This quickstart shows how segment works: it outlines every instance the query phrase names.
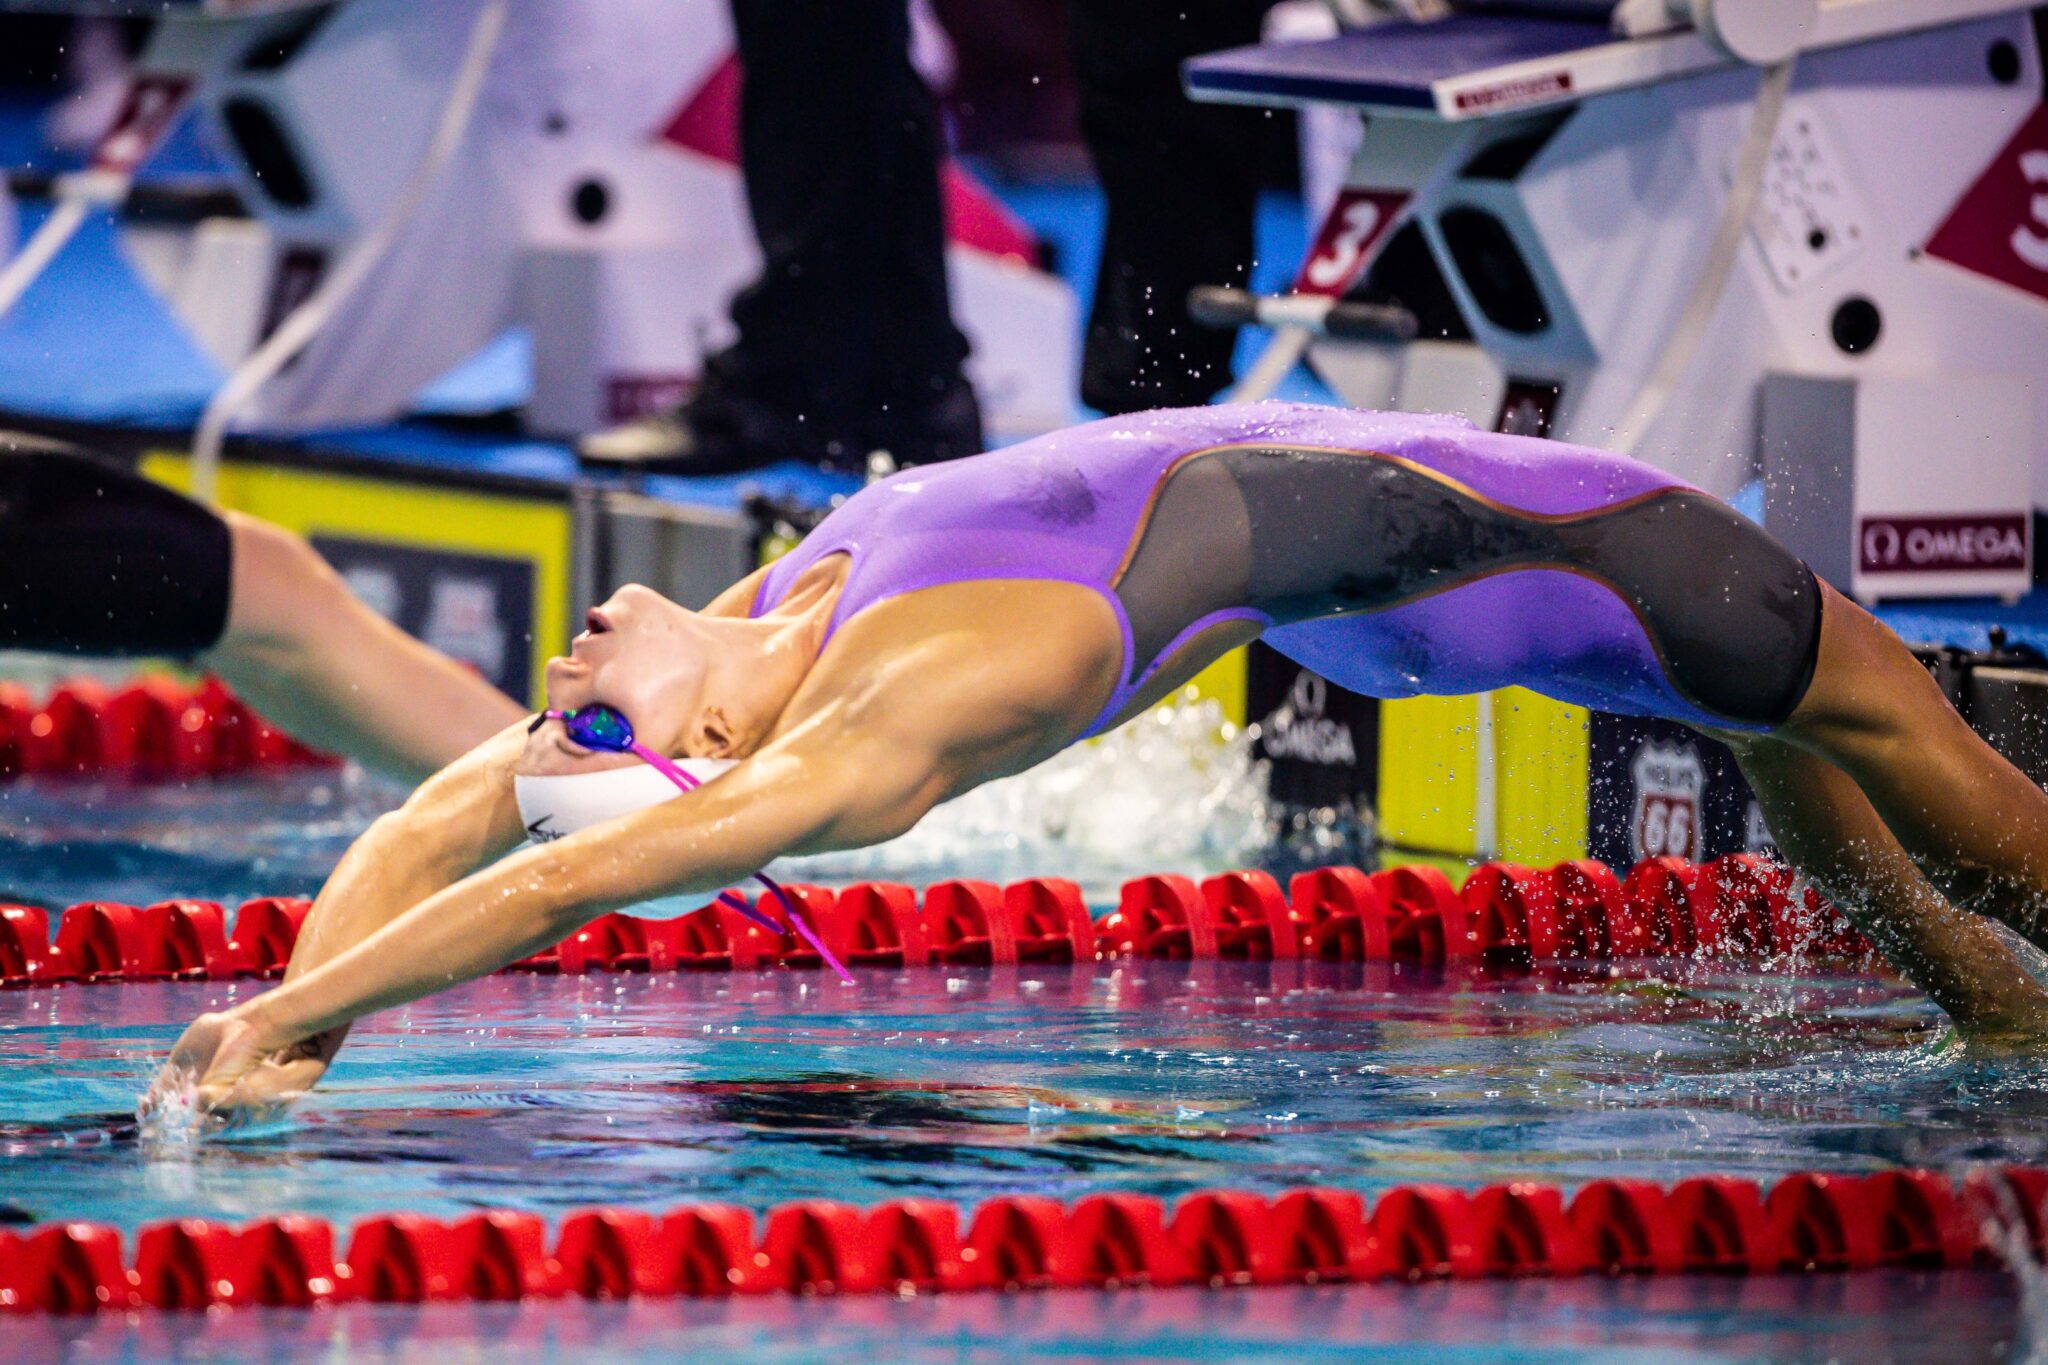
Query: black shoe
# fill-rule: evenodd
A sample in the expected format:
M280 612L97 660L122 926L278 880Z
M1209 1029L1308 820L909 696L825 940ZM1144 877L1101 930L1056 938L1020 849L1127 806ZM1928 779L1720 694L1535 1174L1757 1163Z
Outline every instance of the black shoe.
M736 400L727 391L707 385L677 408L592 433L577 442L577 458L587 465L647 473L705 476L741 472L794 458L843 472L868 473L875 452L885 452L895 467L934 463L980 452L982 433L979 408L971 386L961 379L930 403L908 411L892 404L850 433L826 434L826 423L790 417L757 404Z
M587 465L647 473L686 475L728 474L760 468L792 457L827 462L839 453L831 441L818 442L796 421L739 405L708 391L702 391L676 408L591 433L577 441L577 458Z
M897 468L941 462L979 453L984 449L981 413L973 387L962 378L929 403L900 411L894 406L878 415L870 429L865 451L860 452L853 463L835 466L861 472L871 466L870 455L882 451Z

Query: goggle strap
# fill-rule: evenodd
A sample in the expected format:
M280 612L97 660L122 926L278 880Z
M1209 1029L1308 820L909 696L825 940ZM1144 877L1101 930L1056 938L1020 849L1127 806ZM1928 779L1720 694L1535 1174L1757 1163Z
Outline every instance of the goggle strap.
M796 908L792 897L776 882L763 873L754 876L779 902L787 923L787 927L779 927L751 908L741 912L779 934L794 930L844 982L851 984L854 980L839 958L821 940ZM702 783L664 756L635 740L628 750L666 776L684 791L696 790Z

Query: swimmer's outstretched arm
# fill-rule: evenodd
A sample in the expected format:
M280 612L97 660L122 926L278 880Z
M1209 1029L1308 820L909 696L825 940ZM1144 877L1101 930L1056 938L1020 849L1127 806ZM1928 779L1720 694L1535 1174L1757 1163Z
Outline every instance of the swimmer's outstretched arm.
M902 833L938 798L931 765L883 745L849 747L832 754L762 753L699 792L514 855L420 901L376 932L295 979L231 1011L202 1018L175 1049L165 1075L181 1086L197 1074L199 1104L214 1113L263 1106L273 1098L261 1084L261 1068L278 1052L345 1027L364 1014L409 1002L503 967L562 939L597 915L663 894L711 893L735 883L783 853L863 845Z
M805 681L811 695L798 720L717 782L663 804L515 854L424 898L372 933L278 988L230 1011L202 1017L181 1039L157 1084L180 1088L197 1076L200 1104L219 1112L265 1102L240 1084L277 1053L329 1034L368 1013L413 1000L502 967L560 940L602 913L661 895L716 892L783 855L865 846L903 834L936 803L993 778L1024 770L1070 744L1099 709L1123 661L1114 636L1068 614L1043 621L1036 630L982 629L912 595L870 611L841 634L842 646ZM993 598L1016 589L1001 584L983 590ZM1006 620L993 610L973 619Z
M242 1085L275 1054L337 1030L366 1014L411 1001L503 967L566 937L593 917L661 895L710 894L736 883L781 855L867 846L907 832L934 804L981 781L1028 766L1062 747L1086 722L1100 696L1077 697L1060 677L1005 664L1031 657L1029 641L1003 646L966 632L888 652L883 664L847 678L823 678L833 700L716 782L671 801L512 855L424 898L378 930L294 979L226 1013L204 1016L182 1037L158 1084L181 1087L197 1076L199 1104L218 1114L268 1102Z
M523 747L526 727L521 723L499 734L422 785L402 807L379 818L351 846L321 890L297 940L283 981L290 985L366 939L412 907L515 845L523 833L511 793L511 770ZM262 1060L244 1080L244 1096L252 1102L280 1102L313 1087L348 1035L344 1025L302 1040ZM145 1113L183 1083L184 1075L168 1067L143 1103Z

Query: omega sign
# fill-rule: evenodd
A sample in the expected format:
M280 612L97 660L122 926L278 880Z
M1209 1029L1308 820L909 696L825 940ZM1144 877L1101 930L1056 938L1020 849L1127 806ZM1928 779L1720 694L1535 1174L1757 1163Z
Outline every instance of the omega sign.
M1356 744L1349 726L1327 715L1328 683L1318 675L1305 669L1299 672L1287 702L1262 721L1262 744L1268 757L1290 758L1321 765L1355 765L1358 761Z
M2001 572L2025 571L2029 561L2030 518L2023 513L1995 513L1991 514L1860 518L1858 529L1859 564L1862 572L1887 574Z

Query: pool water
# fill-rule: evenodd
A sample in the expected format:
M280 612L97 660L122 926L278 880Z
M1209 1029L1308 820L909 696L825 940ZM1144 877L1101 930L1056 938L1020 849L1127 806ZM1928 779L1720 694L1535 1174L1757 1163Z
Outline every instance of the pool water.
M6 1323L10 1347L26 1359L111 1360L452 1362L740 1360L788 1365L840 1365L869 1360L910 1365L977 1365L1026 1357L1078 1362L1359 1362L1412 1365L1424 1349L1432 1365L1853 1361L1863 1365L1990 1365L2026 1351L2023 1306L2010 1278L1989 1272L1884 1272L1847 1276L1466 1282L1213 1292L1199 1289L823 1299L777 1298L405 1305L359 1303L322 1311L240 1310L231 1313L23 1319Z
M134 1100L184 1022L264 988L258 983L66 987L0 993L0 1224L83 1217L125 1229L181 1215L236 1222L289 1211L348 1221L395 1208L449 1217L488 1205L560 1215L595 1204L656 1209L708 1199L757 1209L810 1196L866 1203L919 1194L970 1204L998 1195L1132 1192L1168 1197L1215 1185L1274 1192L1313 1182L1373 1193L1400 1183L1742 1175L2048 1161L2048 1075L2035 1064L1970 1056L1922 999L1886 977L1762 974L1686 962L1457 975L1410 966L1123 961L1101 965L860 971L848 987L819 972L494 977L364 1021L324 1087L282 1124L207 1143L146 1138L133 1120ZM776 1360L983 1360L1030 1349L1077 1359L1408 1359L1421 1344L1446 1360L2008 1359L2027 1337L2033 1280L1974 1272L1743 1280L1608 1281L781 1302L391 1306L5 1323L26 1357L157 1358L652 1358L712 1350ZM37 902L307 890L390 793L329 772L165 792L17 784L0 807L0 891ZM990 850L955 827L862 867L858 875L1007 874L1021 857L1072 850L1100 876L1216 866L1248 812L1213 802L1224 814L1141 866L1142 841L1064 844L1073 808L1053 806L1029 835ZM1198 773L1171 800L1193 801L1233 779ZM1011 818L1021 793L975 813L973 822Z
M820 973L494 977L365 1021L324 1087L286 1124L224 1142L144 1141L131 1118L136 1095L185 1021L256 987L137 985L15 991L0 998L0 1187L15 1219L87 1218L129 1227L179 1214L238 1219L295 1210L343 1221L395 1207L445 1215L493 1204L554 1214L595 1203L659 1209L688 1199L766 1205L816 1196L866 1203L919 1192L970 1204L999 1194L1180 1193L1217 1184L1271 1191L1320 1182L1371 1191L1399 1183L1778 1173L2048 1159L2048 1091L2040 1068L1978 1063L1954 1049L1926 1005L1893 985L1859 976L1791 981L1682 967L1650 982L1546 973L1469 979L1359 965L1130 962L1101 967L864 971L850 988Z
M703 1199L763 1207L806 1196L866 1203L918 1193L969 1203L999 1194L1180 1193L1214 1184L1275 1191L1313 1181L1371 1192L1399 1183L1685 1175L1930 1166L2048 1158L2048 1099L2035 1068L1976 1061L1954 1048L1929 1008L1890 982L1852 975L1791 981L1675 964L1649 980L1544 972L1464 977L1359 965L1126 962L1103 967L862 971L851 988L814 973L492 978L366 1021L322 1089L287 1122L228 1141L151 1143L132 1122L134 1096L186 1019L255 989L251 984L75 987L0 993L0 1220L79 1217L132 1228L181 1214L237 1221L293 1210L346 1221L395 1208L448 1216L491 1205L560 1215L591 1204L654 1208ZM996 1360L1017 1344L1085 1359L1287 1359L1393 1357L1396 1344L1440 1343L1452 1359L1840 1359L2004 1360L2025 1321L2014 1280L1976 1273L1796 1278L1024 1296L1009 1308L965 1303L635 1304L614 1339L604 1305L463 1306L214 1315L178 1348L209 1357L351 1354L414 1360L463 1340L509 1359L583 1354L575 1343L606 1339L620 1359L706 1349L806 1361L860 1349L892 1359ZM122 1324L26 1323L52 1355L157 1357L171 1338L146 1316Z

